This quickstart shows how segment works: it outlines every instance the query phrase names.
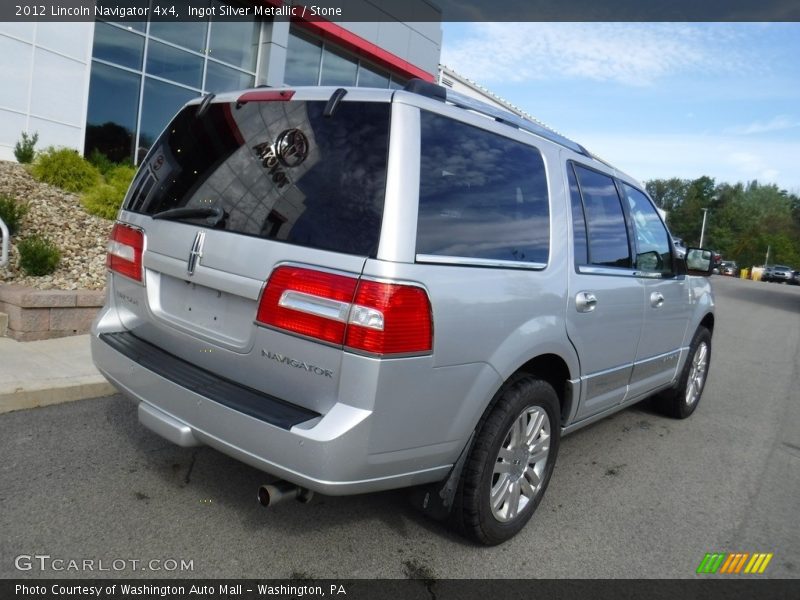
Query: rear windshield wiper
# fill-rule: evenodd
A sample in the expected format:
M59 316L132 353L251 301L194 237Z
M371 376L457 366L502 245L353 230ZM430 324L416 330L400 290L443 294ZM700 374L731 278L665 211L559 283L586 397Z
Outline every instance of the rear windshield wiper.
M162 211L155 214L151 217L155 219L176 220L185 218L189 219L196 218L205 218L208 225L214 227L223 222L228 217L223 209L218 207L182 207Z

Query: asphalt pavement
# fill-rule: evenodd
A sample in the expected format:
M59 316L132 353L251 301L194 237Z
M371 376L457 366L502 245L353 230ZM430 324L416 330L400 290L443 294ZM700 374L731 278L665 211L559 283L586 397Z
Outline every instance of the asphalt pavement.
M563 439L553 480L534 518L516 538L497 548L476 547L413 511L402 491L350 497L316 497L308 506L292 502L265 510L256 503L256 488L267 479L260 472L208 448L183 449L166 442L137 424L135 407L120 395L0 414L0 577L310 577L355 578L423 576L429 578L501 577L506 578L690 578L707 552L771 552L775 555L763 577L800 578L800 390L800 288L714 277L718 306L710 377L699 407L689 420L677 421L661 416L645 402ZM90 570L71 570L69 561L92 561Z

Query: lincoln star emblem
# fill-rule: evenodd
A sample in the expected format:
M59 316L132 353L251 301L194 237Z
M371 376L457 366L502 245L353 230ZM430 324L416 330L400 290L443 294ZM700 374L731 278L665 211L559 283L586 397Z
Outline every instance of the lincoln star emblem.
M189 255L187 266L187 275L192 276L199 261L202 256L203 247L205 238L205 232L199 231L195 236Z
M284 166L290 168L299 166L307 158L309 150L309 143L304 133L297 128L293 128L283 131L278 137L275 144L277 158Z

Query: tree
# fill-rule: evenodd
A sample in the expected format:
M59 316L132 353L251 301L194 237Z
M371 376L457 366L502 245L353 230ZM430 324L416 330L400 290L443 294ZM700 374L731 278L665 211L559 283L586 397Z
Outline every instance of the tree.
M770 264L786 264L800 269L800 198L773 185L763 185L753 181L743 184L714 183L712 178L705 176L691 181L674 178L666 180L654 180L647 182L646 188L658 206L668 211L668 224L673 234L684 239L687 244L698 244L703 218L703 208L708 208L708 215L704 245L721 253L724 258L737 261L742 266L761 265L770 246Z

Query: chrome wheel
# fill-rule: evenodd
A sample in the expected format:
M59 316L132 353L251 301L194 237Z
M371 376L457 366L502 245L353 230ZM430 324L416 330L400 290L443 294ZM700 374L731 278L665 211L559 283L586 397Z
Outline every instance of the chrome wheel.
M693 356L690 370L686 385L685 396L686 405L690 407L696 403L700 397L708 370L709 358L709 348L707 342L701 342L698 346Z
M550 448L550 421L547 413L541 406L527 407L517 418L507 432L495 460L491 481L490 504L493 515L499 522L509 522L516 518L541 491Z

